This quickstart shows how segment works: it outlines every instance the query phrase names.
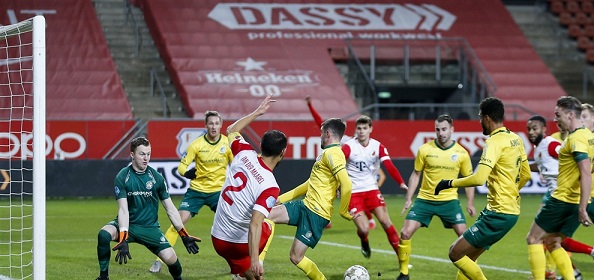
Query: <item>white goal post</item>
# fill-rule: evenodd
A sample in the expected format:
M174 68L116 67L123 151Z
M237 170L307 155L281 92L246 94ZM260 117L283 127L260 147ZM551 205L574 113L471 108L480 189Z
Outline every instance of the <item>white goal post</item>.
M27 279L44 280L46 276L46 189L46 147L45 143L46 133L46 72L45 19L42 15L13 24L0 27L0 181L0 279Z

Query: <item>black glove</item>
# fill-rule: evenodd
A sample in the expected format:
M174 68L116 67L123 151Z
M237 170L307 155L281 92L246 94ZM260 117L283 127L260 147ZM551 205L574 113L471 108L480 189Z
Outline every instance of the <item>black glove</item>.
M451 181L453 180L444 180L442 179L437 185L434 192L434 195L438 195L440 191L446 189L451 188Z
M118 251L116 255L115 260L117 263L118 261L121 266L122 262L127 265L127 259L132 259L132 258L129 252L128 241L128 232L126 231L121 231L120 234L119 243L111 249L114 251Z
M201 242L201 239L190 235L189 234L185 228L183 228L177 232L180 236L189 254L196 254L199 252L199 248L196 242Z
M186 178L191 180L196 178L197 177L196 174L197 169L196 168L192 168L192 169L186 171L183 176Z

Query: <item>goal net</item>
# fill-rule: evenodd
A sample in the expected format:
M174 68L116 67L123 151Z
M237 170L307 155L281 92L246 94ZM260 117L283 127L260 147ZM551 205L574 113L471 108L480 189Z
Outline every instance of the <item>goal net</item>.
M45 68L45 20L41 15L34 18L10 25L0 26L0 280L13 279L45 279Z

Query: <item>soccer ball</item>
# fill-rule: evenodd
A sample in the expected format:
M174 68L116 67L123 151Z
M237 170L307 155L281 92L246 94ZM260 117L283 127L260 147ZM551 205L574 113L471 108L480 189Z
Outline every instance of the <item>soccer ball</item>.
M357 265L353 265L346 270L344 274L344 280L370 280L370 276L368 272L363 266Z

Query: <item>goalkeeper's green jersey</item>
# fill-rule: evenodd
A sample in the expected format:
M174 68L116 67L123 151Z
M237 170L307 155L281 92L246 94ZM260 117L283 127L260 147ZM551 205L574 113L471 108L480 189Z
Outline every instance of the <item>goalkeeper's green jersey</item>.
M425 143L420 147L414 162L414 169L418 172L423 172L422 183L419 191L418 198L434 201L446 201L453 200L458 198L458 188L453 188L442 190L437 197L434 193L436 185L443 179L456 179L460 174L465 177L471 175L473 171L469 154L461 145L454 141L449 147L443 148L436 143L436 140Z
M580 173L578 163L583 160L587 160L590 161L594 156L594 140L592 132L586 128L582 127L569 133L569 134L563 142L559 151L559 163L558 186L552 194L553 197L564 202L575 204L579 204L580 196Z
M231 162L233 158L229 145L227 136L221 134L218 141L213 143L209 142L206 133L192 142L188 148L178 167L178 173L182 175L188 170L188 166L193 162L195 163L196 173L196 178L191 180L190 187L193 190L205 193L210 193L217 192L221 190L226 178L226 171L227 167Z
M115 179L115 189L116 199L126 198L128 203L129 219L130 225L134 225L148 227L159 227L158 216L158 210L160 201L170 197L163 176L150 166L143 172L136 172L131 165L122 169L117 175Z

